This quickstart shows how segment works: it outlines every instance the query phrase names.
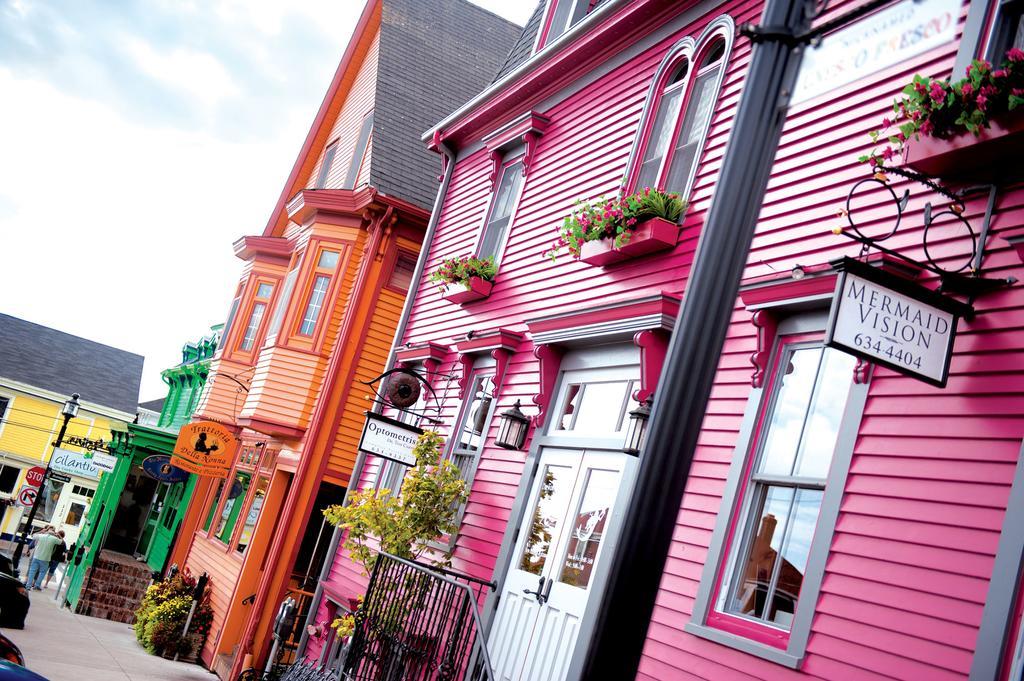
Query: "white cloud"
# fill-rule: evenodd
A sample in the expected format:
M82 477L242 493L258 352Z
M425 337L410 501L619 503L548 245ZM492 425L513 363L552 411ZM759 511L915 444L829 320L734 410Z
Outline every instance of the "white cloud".
M194 101L201 102L208 111L224 99L237 95L239 91L228 71L220 61L209 53L181 48L160 52L148 43L138 38L126 35L122 38L125 49L143 72L177 90Z

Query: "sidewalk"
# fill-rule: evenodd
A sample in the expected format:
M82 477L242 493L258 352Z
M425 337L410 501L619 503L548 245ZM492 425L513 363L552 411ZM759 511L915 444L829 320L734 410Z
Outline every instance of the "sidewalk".
M137 642L131 625L71 614L67 609L59 610L54 599L59 573L46 590L29 592L32 602L24 630L2 629L3 633L20 647L29 669L54 681L216 681L216 677L198 665L170 661L146 653Z

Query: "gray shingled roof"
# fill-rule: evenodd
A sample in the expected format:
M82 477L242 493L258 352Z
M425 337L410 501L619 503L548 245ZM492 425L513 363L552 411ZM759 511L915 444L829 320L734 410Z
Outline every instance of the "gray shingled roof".
M494 81L498 80L515 69L520 64L527 60L531 55L532 51L540 25L546 0L539 0L533 13L523 28L520 36L508 54L505 61L495 77Z
M440 162L437 154L426 150L420 139L422 132L471 99L490 83L522 31L521 27L465 0L383 0L377 87L374 115L370 183L382 192L430 209L436 194Z
M161 398L159 399L152 400L145 402L139 403L138 407L144 409L160 414L166 399L167 398Z
M4 314L0 314L0 380L7 379L68 396L74 392L80 393L82 400L130 414L136 413L144 358L138 355Z

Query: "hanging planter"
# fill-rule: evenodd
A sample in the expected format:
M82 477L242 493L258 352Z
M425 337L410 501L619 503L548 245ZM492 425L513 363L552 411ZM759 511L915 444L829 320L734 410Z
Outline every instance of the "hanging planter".
M443 299L461 305L489 297L497 271L491 256L483 259L467 256L445 259L436 270L430 274L430 280L440 285Z
M614 238L606 238L582 243L580 260L591 265L604 267L625 260L672 248L677 244L679 235L679 225L663 218L652 218L638 224L631 233L628 241L617 248Z
M564 246L574 258L595 266L606 266L625 260L672 248L678 243L680 229L678 223L687 204L676 194L667 193L654 189L646 188L640 192L614 199L601 198L589 203L577 202L577 208L564 219L558 238L545 254L554 260Z
M953 82L916 75L893 104L893 117L883 119L881 129L870 133L873 142L885 144L859 159L879 168L902 158L905 166L929 176L978 179L1005 176L1021 170L1019 160L1024 147L1024 52L1016 48L1008 51L1001 67L995 69L989 61L975 60L967 69L966 78Z

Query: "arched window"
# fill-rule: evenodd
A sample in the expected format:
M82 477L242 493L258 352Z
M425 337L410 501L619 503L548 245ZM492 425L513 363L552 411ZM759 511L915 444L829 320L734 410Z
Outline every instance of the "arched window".
M723 77L724 67L730 50L734 24L728 16L715 19L696 43L688 38L677 43L662 62L648 95L647 103L634 150L630 189L653 187L687 196L691 188Z

